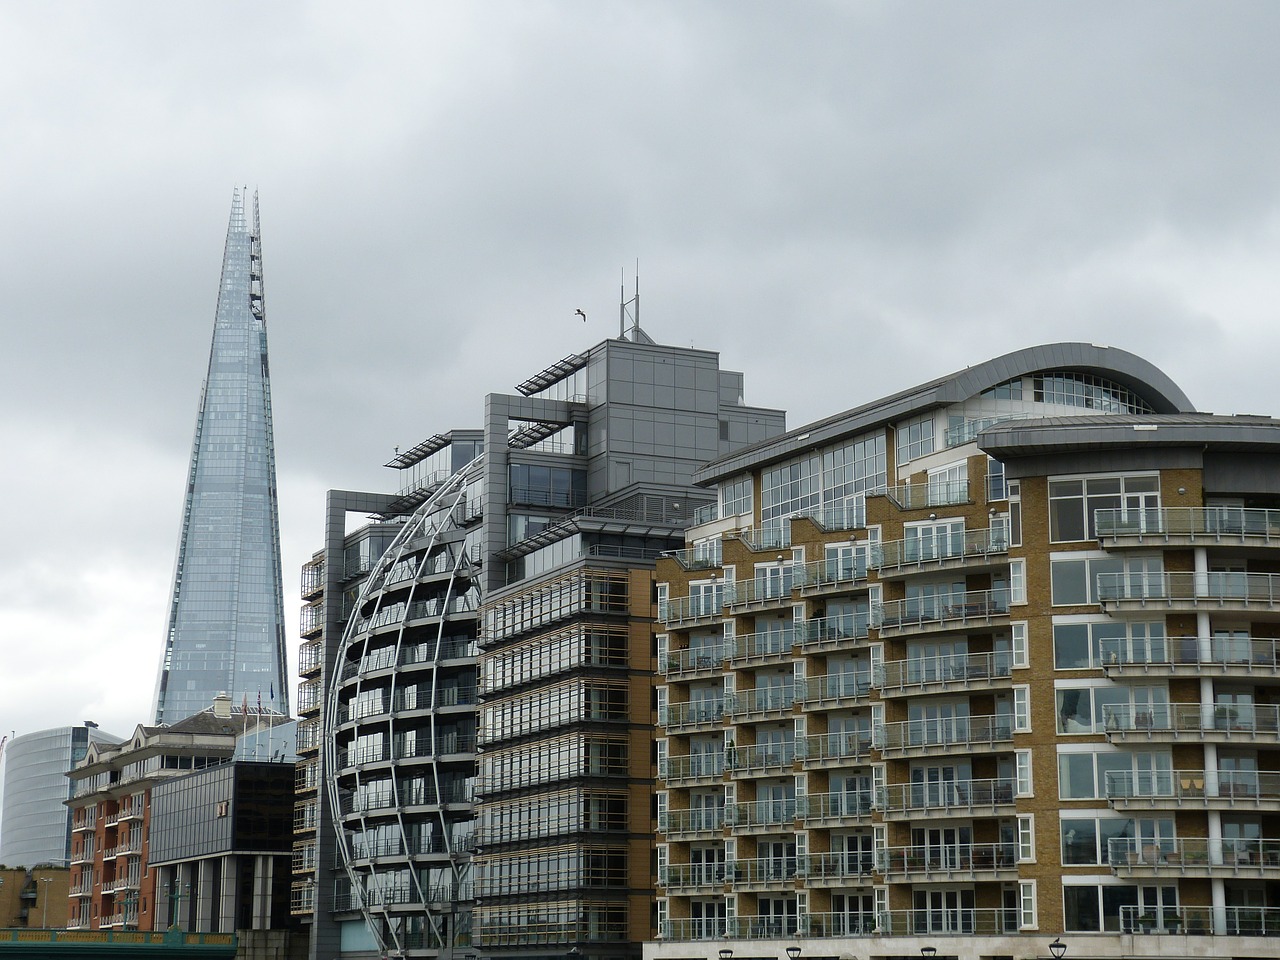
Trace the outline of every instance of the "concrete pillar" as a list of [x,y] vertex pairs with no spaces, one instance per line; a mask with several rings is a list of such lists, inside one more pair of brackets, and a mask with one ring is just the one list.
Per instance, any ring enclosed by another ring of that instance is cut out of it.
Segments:
[[220,902],[217,912],[220,926],[218,932],[234,932],[237,926],[238,918],[236,914],[238,903],[238,857],[234,855],[223,856],[218,862],[221,874],[220,893]]

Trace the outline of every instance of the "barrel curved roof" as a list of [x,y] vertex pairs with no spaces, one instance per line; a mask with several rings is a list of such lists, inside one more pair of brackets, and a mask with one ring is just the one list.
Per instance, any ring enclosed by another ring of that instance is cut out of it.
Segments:
[[1023,348],[815,422],[708,463],[695,472],[694,483],[708,484],[768,463],[786,459],[800,453],[930,409],[962,401],[1007,380],[1041,371],[1062,370],[1099,374],[1122,385],[1147,401],[1158,414],[1194,413],[1194,405],[1172,379],[1147,360],[1119,348],[1074,342],[1061,342]]

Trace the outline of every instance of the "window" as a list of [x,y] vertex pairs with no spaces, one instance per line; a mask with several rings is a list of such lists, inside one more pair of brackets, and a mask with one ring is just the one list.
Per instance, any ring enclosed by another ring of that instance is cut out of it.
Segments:
[[812,510],[821,504],[821,458],[814,454],[766,470],[762,475],[761,524],[797,513]]
[[1026,559],[1014,559],[1010,561],[1009,574],[1010,578],[1009,583],[1010,596],[1008,601],[1012,604],[1023,604],[1027,603],[1026,588]]
[[986,485],[988,501],[999,501],[1007,498],[1004,463],[988,456],[987,465]]
[[1072,542],[1096,539],[1095,511],[1102,509],[1132,509],[1141,513],[1160,508],[1159,477],[1153,474],[1146,475],[1051,479],[1049,485],[1050,537],[1051,542]]
[[725,517],[751,514],[753,510],[753,483],[751,475],[726,482],[721,488],[722,509],[720,514]]
[[1163,622],[1134,622],[1124,623],[1108,620],[1096,622],[1055,622],[1053,627],[1055,668],[1059,670],[1092,669],[1114,663],[1162,663],[1167,661],[1167,640]]
[[1098,575],[1120,573],[1124,571],[1125,558],[1115,556],[1052,559],[1050,564],[1052,604],[1056,606],[1076,606],[1098,603]]
[[897,430],[896,461],[899,466],[911,460],[934,452],[934,423],[932,414],[928,414],[899,424]]
[[1080,932],[1121,932],[1121,907],[1136,907],[1138,902],[1138,889],[1130,886],[1086,884],[1070,884],[1064,882],[1063,893],[1065,927],[1067,931]]
[[1020,480],[1007,480],[1007,492],[1009,503],[1008,526],[1009,546],[1021,546],[1022,540],[1020,486]]
[[1024,668],[1029,667],[1029,663],[1027,639],[1027,623],[1023,621],[1011,622],[1011,637],[1012,664],[1013,668]]
[[1097,375],[1073,371],[1053,371],[1036,374],[1033,378],[1033,400],[1039,403],[1055,404],[1101,410],[1110,413],[1124,413],[1143,414],[1153,412],[1151,405],[1121,384]]
[[982,392],[981,397],[989,399],[1002,399],[1021,400],[1023,396],[1023,383],[1021,378],[1016,378],[997,385]]
[[1129,755],[1115,751],[1103,752],[1059,753],[1059,799],[1105,799],[1107,773],[1132,774],[1132,761]]
[[1013,698],[1014,732],[1026,733],[1031,731],[1030,708],[1030,687],[1026,685],[1014,685],[1013,690]]
[[1018,857],[1020,862],[1034,862],[1036,858],[1035,851],[1034,822],[1034,815],[1027,814],[1017,816],[1018,844]]
[[1033,797],[1032,751],[1028,749],[1015,751],[1016,776],[1016,789],[1018,797]]
[[[1067,866],[1107,866],[1111,861],[1111,845],[1113,840],[1118,841],[1117,848],[1129,847],[1137,833],[1134,819],[1112,816],[1090,817],[1063,817],[1060,822],[1060,834],[1062,854],[1062,865]],[[1173,837],[1173,819],[1160,820],[1159,835]]]

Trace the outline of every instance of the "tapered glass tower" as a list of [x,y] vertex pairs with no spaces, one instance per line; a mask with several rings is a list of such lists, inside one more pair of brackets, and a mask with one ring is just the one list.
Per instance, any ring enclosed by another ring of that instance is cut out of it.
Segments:
[[245,208],[247,196],[235,191],[227,236],[208,372],[202,390],[189,469],[166,638],[156,694],[155,722],[174,723],[207,707],[218,693],[285,714],[289,713],[284,638],[279,529],[258,208],[255,194],[250,225]]

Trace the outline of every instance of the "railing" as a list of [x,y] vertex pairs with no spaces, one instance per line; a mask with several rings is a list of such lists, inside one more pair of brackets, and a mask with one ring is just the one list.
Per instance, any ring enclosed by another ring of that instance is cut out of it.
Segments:
[[683,568],[687,570],[701,570],[719,567],[722,563],[722,540],[714,539],[685,549],[663,552],[661,555],[675,560]]
[[671,730],[694,725],[719,722],[724,715],[725,705],[723,698],[711,699],[666,705],[665,716],[659,715],[659,722]]
[[869,495],[885,495],[902,510],[913,510],[934,507],[958,505],[971,502],[970,493],[970,482],[966,480],[953,480],[949,481],[930,481],[918,484],[909,484],[887,487],[881,490],[871,491]]
[[1001,415],[985,418],[967,419],[962,423],[947,429],[944,434],[945,443],[947,447],[958,446],[973,440],[984,430],[994,425],[1011,420],[1018,420],[1037,416],[1036,414],[1018,413],[1016,414]]
[[716,644],[681,650],[669,651],[661,660],[660,671],[668,676],[677,676],[698,671],[722,668],[724,660],[729,656],[730,648],[728,644]]
[[1280,605],[1280,574],[1233,571],[1210,571],[1198,573],[1189,572],[1161,573],[1105,573],[1097,575],[1097,594],[1100,602],[1121,601],[1170,604],[1180,602],[1215,604],[1238,603],[1264,606],[1273,609]]
[[868,638],[871,616],[869,611],[862,611],[851,614],[833,615],[796,622],[796,636],[799,643],[804,646],[830,644],[853,640],[864,640]]
[[1166,935],[1213,935],[1268,937],[1280,935],[1280,908],[1229,906],[1221,909],[1220,916],[1215,920],[1215,907],[1168,906],[1158,909],[1136,905],[1121,905],[1120,913],[1121,932]]
[[671,624],[704,618],[718,618],[722,615],[723,601],[721,591],[716,590],[678,598],[669,598],[661,607],[658,618]]
[[882,936],[904,936],[926,934],[941,934],[986,936],[1014,933],[1018,931],[1018,911],[1011,908],[940,908],[938,909],[900,910],[883,912],[879,915],[880,927],[879,931]]
[[713,917],[711,918],[693,918],[671,919],[663,921],[659,932],[662,939],[676,941],[692,941],[717,939],[726,937],[728,933],[726,917]]
[[761,800],[735,803],[726,808],[726,822],[732,825],[745,827],[791,825],[797,817],[797,800],[793,797],[776,800]]
[[798,874],[798,864],[795,855],[783,857],[769,858],[740,859],[727,864],[726,876],[729,882],[736,884],[749,884],[788,883]]
[[724,606],[762,605],[790,601],[794,574],[793,567],[788,564],[780,567],[781,573],[776,577],[762,576],[725,583],[724,598]]
[[1143,772],[1116,771],[1107,773],[1105,784],[1107,800],[1167,800],[1179,804],[1207,800],[1249,801],[1266,800],[1280,803],[1280,771],[1215,771],[1214,770],[1174,770]]
[[727,765],[731,771],[747,772],[755,770],[790,768],[797,755],[797,749],[795,741],[784,741],[776,744],[752,745],[727,748]]
[[626,921],[597,917],[578,919],[526,921],[516,925],[504,920],[478,922],[476,932],[478,942],[485,947],[515,947],[531,944],[548,944],[561,945],[582,942],[620,942],[628,939],[628,926]]
[[806,876],[811,880],[856,880],[869,877],[875,870],[874,855],[868,851],[839,851],[809,855],[804,865]]
[[726,696],[726,712],[732,716],[757,714],[770,711],[789,710],[797,699],[798,690],[792,682],[777,686],[768,686],[754,689],[740,690]]
[[881,873],[901,873],[910,874],[948,872],[974,872],[1016,868],[1018,850],[1016,843],[962,843],[953,845],[929,844],[884,848],[877,851],[877,866]]
[[670,889],[722,885],[727,877],[726,863],[722,863],[703,863],[671,864],[663,868],[659,875],[659,884]]
[[1003,805],[1012,805],[1014,798],[1015,784],[1012,778],[994,778],[927,783],[895,784],[883,788],[879,804],[884,814],[922,815],[946,812],[981,812]]
[[[60,930],[50,929],[42,930],[23,928],[0,929],[0,943],[13,943],[124,944],[128,947],[118,947],[110,951],[113,955],[127,955],[139,945],[153,945],[159,949],[163,945],[171,948],[176,934],[179,946],[217,948],[193,950],[191,956],[232,957],[236,955],[236,935],[228,933],[201,933],[172,931],[158,932],[132,930],[128,931]],[[76,948],[70,945],[65,952],[70,955]]]
[[834,703],[868,697],[873,686],[871,670],[867,667],[856,671],[806,677],[800,690],[800,699],[807,705],[826,703]]
[[723,751],[718,750],[713,752],[667,757],[664,763],[660,765],[659,776],[669,781],[721,776],[725,768],[725,759]]
[[869,758],[874,741],[870,728],[863,730],[812,735],[805,737],[803,759],[810,761],[837,760],[856,760]]
[[1005,589],[999,590],[973,591],[937,596],[919,597],[881,603],[873,610],[873,624],[882,629],[906,629],[932,624],[954,623],[961,625],[969,623],[986,623],[1009,616],[1009,592]]
[[719,519],[719,507],[718,503],[710,503],[699,506],[694,510],[692,524],[696,526],[715,521]]
[[771,657],[789,655],[796,640],[796,630],[791,621],[787,621],[781,630],[763,631],[735,636],[729,643],[727,657],[733,661],[743,661]]
[[1162,734],[1177,737],[1187,735],[1198,738],[1208,733],[1223,733],[1245,737],[1280,735],[1280,706],[1267,704],[1208,705],[1183,703],[1104,707],[1103,721],[1106,733]]
[[796,569],[795,584],[799,587],[810,588],[852,585],[867,579],[868,563],[865,555],[852,557],[835,557],[809,562]]
[[665,826],[660,823],[659,828],[669,834],[677,834],[720,830],[725,824],[725,811],[723,807],[668,810]]
[[899,571],[907,568],[934,565],[946,560],[970,557],[980,557],[1008,553],[1008,532],[1003,528],[959,531],[930,537],[891,541],[872,546],[870,566],[883,572]]
[[933,747],[970,747],[1012,742],[1012,718],[1007,716],[974,716],[964,717],[909,720],[883,724],[881,733],[882,749],[888,751],[903,751]]
[[1012,678],[1012,655],[1008,652],[994,652],[935,656],[899,661],[888,661],[883,664],[883,676],[878,686],[885,692],[899,691],[937,683],[956,684]]
[[1143,640],[1135,638],[1102,639],[1100,643],[1101,664],[1108,669],[1119,667],[1194,667],[1205,666],[1257,668],[1273,672],[1280,663],[1280,639],[1257,639],[1247,636],[1214,636],[1210,638],[1186,637],[1154,637]]
[[1138,509],[1099,509],[1094,512],[1097,539],[1127,537],[1153,538],[1159,540],[1207,540],[1215,543],[1228,542],[1257,542],[1280,544],[1280,510],[1272,509],[1221,506],[1200,508],[1190,507]]
[[873,799],[870,791],[850,791],[808,795],[800,800],[799,812],[802,820],[820,820],[870,816],[873,808]]
[[879,930],[879,920],[874,912],[813,912],[801,917],[801,931],[803,935],[813,937],[836,937],[869,936],[876,934]]
[[791,533],[789,523],[784,522],[780,524],[741,530],[736,532],[735,536],[753,552],[758,552],[789,548],[791,544]]
[[772,914],[763,915],[740,915],[730,923],[732,937],[744,939],[774,939],[796,936],[799,930],[799,916],[779,916]]
[[1212,867],[1236,869],[1242,867],[1273,867],[1280,871],[1280,839],[1204,838],[1163,839],[1155,841],[1129,837],[1115,837],[1108,841],[1108,857],[1112,868],[1167,868],[1174,871]]
[[[857,497],[842,503],[804,509],[794,514],[792,518],[807,518],[827,532],[862,529],[866,526],[865,497]],[[865,495],[871,495],[873,491],[867,491]]]

